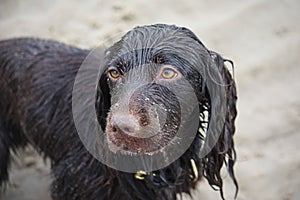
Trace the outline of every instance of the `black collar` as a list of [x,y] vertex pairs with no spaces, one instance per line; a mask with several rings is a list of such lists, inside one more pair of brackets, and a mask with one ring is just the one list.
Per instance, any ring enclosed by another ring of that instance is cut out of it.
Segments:
[[175,187],[183,184],[185,183],[187,177],[191,182],[195,182],[198,180],[199,176],[197,167],[194,159],[190,159],[190,168],[186,169],[185,169],[181,167],[178,169],[178,174],[175,180],[171,181],[167,180],[161,170],[154,172],[149,172],[143,171],[141,170],[135,173],[134,177],[139,180],[147,182],[145,183],[151,187],[149,188],[156,189],[163,189],[169,187]]

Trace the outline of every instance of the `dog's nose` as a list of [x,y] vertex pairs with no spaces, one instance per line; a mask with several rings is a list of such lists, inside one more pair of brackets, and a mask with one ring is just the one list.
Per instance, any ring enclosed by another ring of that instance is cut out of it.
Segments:
[[133,116],[127,115],[114,115],[112,119],[112,131],[116,133],[121,132],[122,132],[131,136],[134,136],[137,132],[139,128],[139,124],[138,124],[137,120],[135,120]]

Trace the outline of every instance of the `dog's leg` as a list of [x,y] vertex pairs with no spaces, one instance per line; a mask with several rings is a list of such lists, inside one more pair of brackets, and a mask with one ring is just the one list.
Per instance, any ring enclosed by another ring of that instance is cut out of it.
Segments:
[[5,124],[2,116],[0,111],[0,189],[2,185],[3,187],[4,182],[7,181],[8,181],[8,169],[10,161],[10,154],[9,150],[10,142],[9,134],[5,126]]

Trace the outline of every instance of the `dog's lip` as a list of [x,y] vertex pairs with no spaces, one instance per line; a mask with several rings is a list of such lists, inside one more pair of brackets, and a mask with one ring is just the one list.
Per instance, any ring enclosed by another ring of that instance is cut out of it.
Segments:
[[135,153],[153,153],[161,149],[162,147],[158,144],[156,144],[153,140],[153,138],[158,136],[161,133],[159,132],[151,136],[146,138],[133,136],[127,134],[120,130],[116,131],[118,132],[113,132],[112,129],[113,127],[109,124],[106,129],[107,140],[110,150],[115,153],[118,151],[125,151]]
[[[128,135],[126,134],[121,131],[117,133],[107,133],[108,137],[108,142],[111,152],[123,151],[121,150],[135,153],[145,152],[146,153],[155,152],[157,149],[157,145],[151,142],[151,138],[140,138]],[[149,143],[149,142],[152,144],[148,145],[147,145],[146,149],[143,145],[145,143]]]

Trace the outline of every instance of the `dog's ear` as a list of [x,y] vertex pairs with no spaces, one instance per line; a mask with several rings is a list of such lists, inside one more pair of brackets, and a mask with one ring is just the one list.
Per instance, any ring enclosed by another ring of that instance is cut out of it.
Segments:
[[203,167],[203,173],[205,177],[213,188],[217,187],[220,191],[221,196],[224,200],[223,194],[222,185],[221,169],[224,163],[226,165],[228,172],[234,183],[236,187],[236,194],[237,196],[238,186],[234,173],[234,165],[236,158],[236,152],[235,152],[233,136],[235,131],[235,124],[234,124],[237,113],[236,106],[237,97],[236,94],[236,88],[235,83],[231,74],[225,65],[225,62],[229,62],[233,66],[233,61],[223,59],[220,55],[214,52],[210,51],[210,55],[214,66],[217,66],[219,72],[223,81],[225,89],[226,99],[225,98],[226,105],[226,109],[225,122],[222,130],[217,142],[210,152],[202,159]]
[[103,73],[100,78],[99,81],[97,88],[96,99],[96,103],[95,108],[96,106],[96,111],[98,119],[98,123],[99,122],[102,129],[104,132],[106,125],[106,121],[107,115],[111,106],[111,100],[110,91],[108,83],[108,78],[106,74],[107,73]]

